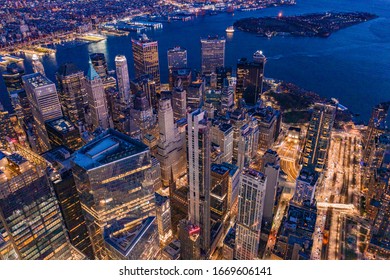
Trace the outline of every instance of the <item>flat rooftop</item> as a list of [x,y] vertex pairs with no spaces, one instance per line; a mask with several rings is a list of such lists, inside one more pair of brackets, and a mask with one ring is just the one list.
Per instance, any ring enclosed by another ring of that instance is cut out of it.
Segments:
[[76,130],[76,128],[70,121],[63,117],[49,121],[46,122],[46,124],[58,132],[62,134],[66,134],[69,132]]
[[76,152],[73,157],[73,162],[83,168],[88,170],[126,158],[133,156],[139,153],[145,152],[149,150],[148,146],[140,142],[112,129],[108,129]]
[[40,73],[33,73],[35,74],[24,75],[22,78],[24,82],[25,83],[30,84],[33,88],[37,88],[42,87],[48,85],[54,84],[54,83]]
[[[129,256],[134,248],[142,238],[148,238],[148,234],[150,234],[150,229],[155,230],[151,228],[155,223],[156,217],[148,217],[140,224],[128,230],[124,230],[123,225],[118,225],[118,231],[112,233],[105,237],[105,241],[109,244],[124,256]],[[113,229],[115,231],[115,225]]]

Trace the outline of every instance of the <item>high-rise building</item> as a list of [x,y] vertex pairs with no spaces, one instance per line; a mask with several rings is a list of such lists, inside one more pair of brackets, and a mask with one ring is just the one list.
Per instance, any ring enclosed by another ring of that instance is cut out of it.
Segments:
[[135,138],[142,139],[145,135],[150,133],[152,129],[154,129],[156,125],[156,120],[155,115],[147,97],[147,94],[143,91],[137,91],[134,96],[134,105],[130,113],[131,118],[130,121],[130,135]]
[[186,90],[190,85],[192,82],[192,72],[190,68],[174,68],[170,70],[169,75],[169,83],[170,89],[172,89],[176,87],[181,87]]
[[258,257],[261,229],[261,226],[266,188],[267,179],[262,173],[252,169],[245,169],[241,175],[239,197],[237,222],[235,246],[235,259],[242,260],[250,260],[257,259]]
[[313,204],[315,192],[319,179],[319,173],[309,168],[304,167],[300,172],[299,177],[297,178],[295,191],[294,195],[292,199],[296,204],[303,204],[306,200]]
[[264,152],[271,148],[273,144],[277,139],[279,135],[280,131],[281,121],[281,115],[280,111],[276,110],[271,107],[266,107],[264,108],[257,108],[250,111],[250,113],[253,117],[257,119],[258,123],[259,134],[258,143],[258,148]]
[[79,130],[65,117],[61,117],[56,119],[48,121],[45,124],[51,146],[53,147],[62,146],[62,145],[66,147],[72,151],[79,149],[84,144],[81,138]]
[[9,142],[16,141],[17,141],[18,138],[11,121],[8,111],[5,111],[3,106],[0,102],[0,149],[2,149],[6,150],[9,146]]
[[172,234],[171,215],[171,210],[169,197],[167,196],[160,195],[159,193],[155,193],[156,209],[156,215],[159,235],[160,243],[161,245],[165,245],[166,243],[170,241],[173,236]]
[[209,75],[214,72],[215,73],[217,67],[225,67],[225,45],[226,41],[224,38],[220,38],[217,36],[213,36],[215,37],[210,37],[201,39],[201,43],[202,73],[204,75]]
[[[82,259],[86,257],[74,248],[67,238],[61,215],[56,198],[53,193],[52,187],[44,171],[17,153],[6,155],[0,152],[0,243],[4,240],[13,249],[8,251],[17,253],[7,257],[14,258],[16,254],[18,259],[31,260],[41,260],[54,259],[58,260],[77,259]],[[5,257],[2,247],[0,250],[1,258]]]
[[186,49],[179,46],[176,46],[176,47],[168,49],[167,53],[168,61],[168,66],[169,70],[176,68],[187,68],[187,51]]
[[[160,71],[159,67],[158,46],[158,42],[149,39],[146,34],[142,34],[138,39],[132,39],[132,48],[134,60],[135,74],[137,79],[138,78],[146,74],[151,75],[156,85],[156,92],[160,94]],[[157,98],[152,97],[153,103],[152,102],[153,107],[157,107]]]
[[80,200],[76,187],[70,164],[71,156],[72,151],[63,146],[59,146],[44,153],[42,156],[46,161],[50,163],[50,167],[48,174],[53,186],[54,192],[58,201],[61,213],[64,220],[65,226],[70,242],[89,259],[94,259],[94,255],[85,220],[82,212]]
[[264,175],[267,177],[266,190],[264,202],[263,220],[268,226],[272,226],[272,221],[274,212],[276,196],[279,181],[280,167],[280,159],[278,155],[275,151],[269,150],[263,156],[264,171]]
[[199,226],[193,224],[187,220],[181,220],[178,225],[178,236],[180,241],[181,257],[182,260],[197,260],[201,259],[201,255],[200,248],[201,245],[200,240],[201,239],[200,234],[201,230]]
[[390,173],[388,169],[386,176],[382,178],[386,186],[386,190],[382,195],[380,199],[380,206],[372,227],[370,243],[368,247],[368,252],[376,257],[374,259],[388,259],[390,256],[390,194],[389,183]]
[[255,105],[258,101],[263,89],[264,69],[266,61],[265,57],[261,51],[256,51],[253,56],[253,61],[249,61],[245,58],[240,59],[237,64],[237,84],[236,89],[237,99],[244,98],[245,102],[250,105]]
[[121,99],[124,104],[128,104],[130,101],[130,82],[128,69],[127,60],[125,56],[123,55],[118,55],[115,57],[116,73],[118,86],[119,94]]
[[164,185],[167,186],[174,182],[186,173],[186,164],[182,164],[186,161],[186,151],[183,147],[182,139],[174,122],[173,111],[171,104],[171,100],[167,98],[162,98],[159,102],[158,118],[160,134],[156,157],[159,161],[161,166],[161,179]]
[[[151,75],[144,75],[136,79],[130,81],[131,95],[132,93],[133,100],[135,95],[135,94],[140,91],[146,93],[147,98],[151,107],[154,102],[158,102],[157,94],[156,89],[156,84]],[[132,102],[134,103],[134,99]]]
[[230,169],[224,165],[220,164],[211,164],[211,187],[210,196],[211,218],[214,221],[223,222],[227,223],[228,221],[227,217],[228,213],[228,195],[229,175]]
[[172,106],[174,114],[174,118],[176,121],[186,117],[187,111],[187,99],[186,101],[187,96],[187,92],[181,87],[177,87],[173,89],[172,96]]
[[223,123],[215,120],[212,124],[210,131],[210,136],[212,144],[218,146],[222,153],[222,156],[220,157],[220,161],[219,163],[225,162],[230,163],[232,162],[233,152],[233,128],[231,124]]
[[80,70],[74,64],[66,63],[61,65],[56,75],[58,83],[60,100],[65,116],[69,118],[69,120],[77,126],[85,125],[85,111],[88,104],[87,95],[84,72]]
[[43,76],[47,76],[45,74],[45,70],[43,65],[39,59],[39,57],[35,54],[33,54],[32,59],[32,64],[33,72],[35,73],[39,73],[43,75]]
[[217,67],[216,70],[216,79],[217,77],[216,85],[216,89],[221,89],[224,87],[225,81],[232,77],[232,67]]
[[90,61],[89,71],[88,71],[86,83],[87,94],[87,98],[89,107],[89,111],[91,116],[91,123],[90,125],[93,131],[99,128],[107,129],[109,126],[109,117],[106,97],[101,77],[98,74]]
[[104,81],[108,78],[108,69],[106,59],[105,60],[105,55],[102,53],[94,53],[90,54],[90,61],[97,74],[99,75],[103,82]]
[[[112,237],[111,245],[117,243],[117,236],[133,230],[142,224],[145,219],[155,215],[154,187],[150,172],[152,163],[149,149],[146,145],[114,130],[108,129],[80,149],[74,154],[71,162],[77,188],[80,195],[80,200],[85,217],[95,256],[98,259],[107,259],[112,254],[107,252],[105,243]],[[126,255],[126,259],[133,256]],[[151,248],[143,248],[148,251]],[[143,254],[138,252],[137,256]],[[158,243],[158,233],[156,228]],[[125,236],[131,237],[131,234]]]
[[312,114],[307,133],[306,140],[302,155],[302,161],[303,165],[312,168],[316,171],[320,172],[326,167],[327,156],[330,144],[331,136],[331,132],[333,125],[336,113],[336,109],[333,105],[316,103]]
[[200,227],[200,247],[202,250],[202,254],[207,255],[210,247],[210,186],[211,182],[210,171],[210,148],[211,144],[209,132],[210,129],[205,112],[199,109],[187,115],[187,137],[188,172],[189,194],[189,219],[192,224]]
[[34,123],[41,152],[48,151],[51,147],[45,125],[46,121],[52,120],[63,116],[55,84],[40,73],[31,74],[23,76],[23,81],[34,119]]

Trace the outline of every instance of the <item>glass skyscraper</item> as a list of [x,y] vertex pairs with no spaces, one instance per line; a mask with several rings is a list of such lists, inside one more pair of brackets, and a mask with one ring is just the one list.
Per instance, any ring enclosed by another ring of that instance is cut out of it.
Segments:
[[[150,171],[152,163],[149,148],[142,143],[112,129],[108,129],[75,153],[72,160],[72,168],[81,203],[96,259],[108,259],[109,255],[106,248],[104,233],[110,232],[106,239],[116,235],[113,228],[124,228],[128,231],[141,224],[144,219],[155,215],[154,190]],[[107,240],[111,244],[115,242]]]

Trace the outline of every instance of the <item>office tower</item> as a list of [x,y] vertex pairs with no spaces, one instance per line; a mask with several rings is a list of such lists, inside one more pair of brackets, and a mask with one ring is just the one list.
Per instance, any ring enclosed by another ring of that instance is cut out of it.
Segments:
[[91,119],[91,123],[90,125],[93,131],[99,128],[107,129],[109,126],[109,119],[107,103],[103,86],[102,80],[98,74],[90,61],[89,70],[87,76],[86,83],[87,97]]
[[272,253],[279,259],[292,260],[309,260],[311,256],[313,244],[313,234],[316,228],[317,212],[316,206],[307,201],[302,204],[297,204],[292,201],[290,201],[288,208],[287,218],[283,220],[280,231],[276,240],[275,248]]
[[276,110],[271,107],[264,108],[256,108],[255,110],[251,110],[250,113],[253,117],[257,119],[258,123],[259,133],[259,137],[258,141],[259,145],[258,148],[264,152],[271,148],[273,144],[277,139],[279,135],[280,131],[281,119],[281,115],[280,111]]
[[386,122],[390,103],[380,103],[373,108],[369,122],[362,142],[363,146],[363,156],[362,154],[363,170],[362,180],[363,185],[367,190],[366,198],[369,202],[371,194],[376,193],[372,189],[373,184],[370,184],[370,180],[373,180],[374,174],[378,166],[376,143],[379,137],[384,133],[387,128]]
[[321,172],[325,168],[326,164],[328,151],[331,138],[331,132],[333,125],[335,117],[336,112],[336,108],[332,105],[316,103],[310,120],[306,138],[306,142],[303,150],[302,157],[303,166],[306,166],[312,168],[316,171]]
[[294,195],[292,199],[296,204],[302,204],[306,201],[310,201],[310,203],[313,203],[314,199],[315,192],[318,182],[319,177],[319,173],[309,168],[304,167],[300,172],[299,177],[297,178],[295,191]]
[[200,246],[203,255],[207,255],[210,247],[210,174],[210,147],[209,124],[205,115],[205,112],[199,109],[187,115],[187,130],[188,148],[187,152],[188,158],[188,173],[189,195],[189,219],[192,224],[200,227]]
[[100,259],[105,259],[109,258],[104,241],[116,236],[114,228],[130,230],[142,224],[143,220],[155,214],[154,191],[150,173],[151,163],[150,151],[146,145],[114,130],[108,129],[84,146],[74,154],[71,163],[75,180],[86,221],[94,252],[95,258]]
[[130,82],[128,69],[127,60],[125,56],[123,55],[118,55],[115,57],[116,73],[118,86],[119,94],[121,99],[124,104],[128,104],[130,101]]
[[179,46],[177,46],[175,47],[170,49],[169,48],[167,52],[168,62],[168,70],[182,68],[187,68],[187,51],[186,49]]
[[150,105],[151,107],[154,102],[158,102],[156,88],[156,84],[151,75],[144,75],[134,80],[130,81],[130,85],[132,97],[138,92],[141,91],[145,92]]
[[235,240],[236,236],[236,232],[234,227],[231,227],[225,237],[223,241],[222,254],[223,260],[233,260],[234,258]]
[[267,178],[265,198],[264,201],[263,222],[267,223],[270,228],[272,226],[272,222],[274,211],[277,190],[279,182],[280,166],[280,159],[278,155],[275,151],[269,150],[263,155],[262,163],[264,166],[264,174]]
[[51,165],[48,174],[53,186],[54,192],[58,201],[60,210],[63,218],[67,234],[72,245],[76,247],[81,252],[89,259],[94,259],[93,251],[86,224],[82,211],[79,195],[77,191],[70,163],[72,151],[63,146],[59,146],[48,151],[41,155]]
[[130,113],[131,118],[130,121],[130,135],[139,139],[142,139],[145,135],[150,133],[152,129],[154,129],[156,125],[156,119],[151,106],[147,97],[146,93],[142,91],[137,91],[134,96],[134,105]]
[[228,80],[225,80],[222,88],[221,101],[221,112],[222,114],[226,114],[227,112],[231,112],[234,108],[235,103],[234,100],[234,87],[230,85],[229,84]]
[[32,59],[32,64],[33,72],[35,73],[39,73],[43,75],[43,76],[47,76],[45,74],[45,70],[43,65],[40,61],[38,56],[35,54],[33,54]]
[[153,188],[155,192],[157,192],[161,190],[163,185],[162,186],[161,173],[161,167],[160,163],[157,159],[156,157],[152,156],[151,158],[152,162],[151,171],[151,178],[153,182]]
[[259,133],[256,119],[251,119],[240,128],[240,133],[238,137],[237,146],[237,165],[241,171],[246,167],[249,167],[251,160],[253,159],[257,152],[258,135]]
[[[160,71],[159,67],[158,46],[158,42],[149,39],[146,34],[142,34],[138,39],[132,39],[132,48],[134,61],[135,73],[137,79],[144,75],[148,74],[152,76],[152,80],[156,83],[156,93],[159,94],[160,92]],[[157,96],[152,97],[152,106],[155,107],[157,106]]]
[[230,163],[232,162],[233,152],[233,128],[231,124],[223,123],[216,120],[211,123],[213,124],[212,125],[210,131],[210,136],[212,144],[213,145],[215,145],[219,147],[222,153],[220,163],[225,162]]
[[180,258],[181,247],[180,240],[179,241],[178,239],[173,241],[163,248],[162,253],[162,260],[179,260]]
[[[225,224],[224,226],[227,226],[226,221],[227,223],[228,207],[228,195],[229,173],[230,169],[222,164],[211,164],[211,184],[210,199],[211,219],[217,222],[221,222]],[[212,240],[212,242],[216,240]]]
[[23,68],[21,67],[16,63],[11,63],[7,65],[6,70],[6,71],[2,73],[2,76],[6,87],[9,94],[14,91],[20,90],[23,88],[22,77],[23,76],[25,72]]
[[221,164],[229,169],[228,188],[227,196],[228,210],[230,212],[231,216],[235,216],[237,209],[238,198],[240,186],[240,177],[241,173],[237,166],[229,163],[225,162]]
[[159,236],[160,244],[165,245],[173,237],[172,233],[171,216],[171,210],[169,197],[167,196],[160,195],[159,193],[155,193],[156,209],[156,214]]
[[104,231],[107,251],[109,259],[114,260],[155,260],[160,258],[159,236],[156,221],[156,217],[151,216],[146,218],[139,224],[132,226],[127,218],[120,220],[118,220]]
[[236,87],[237,99],[244,98],[245,102],[250,105],[254,105],[257,103],[262,92],[264,75],[264,68],[266,61],[265,57],[261,51],[256,51],[253,56],[253,61],[249,61],[245,58],[240,59],[237,64],[237,85]]
[[6,242],[10,242],[19,259],[30,260],[41,260],[54,259],[58,260],[77,259],[81,259],[85,258],[82,254],[72,247],[66,235],[60,211],[50,183],[44,171],[40,167],[35,165],[17,153],[6,155],[0,152],[0,165],[1,169],[0,180],[0,239]]
[[216,85],[216,89],[221,89],[223,88],[225,83],[225,79],[228,80],[232,75],[232,67],[217,67],[216,70],[216,79],[217,77]]
[[261,226],[266,188],[267,179],[262,173],[252,169],[245,169],[241,175],[238,208],[236,235],[235,246],[236,246],[235,255],[235,259],[242,260],[252,260],[258,258],[259,244],[260,240]]
[[26,75],[22,77],[24,85],[33,115],[38,142],[41,152],[48,151],[51,147],[45,126],[46,121],[52,120],[63,116],[55,84],[40,73],[36,73],[34,74]]
[[201,242],[200,243],[201,238],[200,236],[201,228],[198,226],[193,224],[187,220],[181,220],[178,225],[178,236],[180,241],[181,251],[180,256],[182,260],[197,260],[201,259],[201,254],[200,250]]
[[186,97],[187,107],[191,107],[191,110],[195,110],[199,108],[200,107],[202,103],[205,90],[205,84],[203,80],[198,80],[191,83],[187,90],[187,99]]
[[178,130],[174,122],[173,111],[171,104],[171,100],[167,98],[164,98],[159,101],[158,122],[160,136],[159,139],[156,157],[159,161],[161,165],[161,179],[164,186],[168,186],[186,173],[186,164],[182,164],[186,161],[186,151],[183,147],[183,142]]
[[97,74],[99,75],[103,82],[104,81],[108,78],[108,70],[106,61],[105,56],[103,53],[93,53],[91,54],[90,55],[90,61]]
[[7,149],[11,141],[17,141],[18,139],[17,135],[15,131],[8,112],[9,111],[5,111],[3,106],[0,102],[0,149],[8,150]]
[[172,96],[172,106],[174,114],[174,117],[175,121],[179,120],[183,118],[186,118],[187,110],[187,99],[186,101],[187,96],[187,92],[181,87],[177,87],[173,89]]
[[69,120],[77,126],[84,125],[85,123],[85,111],[88,104],[87,95],[84,72],[80,70],[74,64],[66,63],[61,65],[56,75],[58,83],[60,101],[63,109],[64,115],[69,118]]
[[374,222],[372,227],[371,236],[370,242],[368,248],[368,252],[373,255],[375,259],[389,259],[390,255],[390,200],[389,177],[390,173],[387,169],[387,178],[383,178],[386,185],[386,190],[382,195],[380,199],[380,206]]
[[170,70],[169,77],[169,83],[170,89],[172,89],[176,87],[183,87],[183,89],[187,89],[190,85],[192,82],[192,72],[190,68],[174,68]]
[[225,46],[226,40],[223,38],[218,38],[218,36],[213,37],[209,37],[201,40],[201,55],[202,61],[201,65],[202,69],[202,75],[209,75],[214,72],[215,72],[217,67],[225,67]]
[[50,143],[52,147],[63,146],[67,147],[69,150],[74,151],[82,147],[84,143],[81,138],[79,130],[65,117],[59,117],[61,118],[54,119],[46,122],[45,124],[49,139]]

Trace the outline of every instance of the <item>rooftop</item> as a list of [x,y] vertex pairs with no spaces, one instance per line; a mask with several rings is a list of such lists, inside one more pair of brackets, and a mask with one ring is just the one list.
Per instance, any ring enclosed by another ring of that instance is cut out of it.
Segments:
[[146,145],[140,142],[112,129],[108,129],[93,140],[84,146],[74,154],[73,159],[74,163],[85,169],[91,169],[126,158],[131,157],[139,153],[147,152],[150,149]]
[[230,171],[231,170],[227,167],[221,164],[212,164],[211,167],[211,171],[220,175],[223,175]]
[[66,134],[72,131],[76,130],[76,128],[70,121],[63,117],[62,117],[49,121],[46,122],[46,125],[50,126],[51,128],[60,133],[65,135]]
[[54,83],[40,73],[32,73],[34,74],[25,75],[21,78],[23,79],[24,83],[30,84],[33,88],[37,88],[53,84],[54,86]]
[[155,224],[156,217],[148,217],[140,224],[128,230],[125,229],[126,224],[126,220],[121,220],[115,225],[114,225],[105,232],[106,238],[105,236],[105,241],[109,244],[124,256],[129,256],[134,248],[142,238],[148,238],[149,229]]

